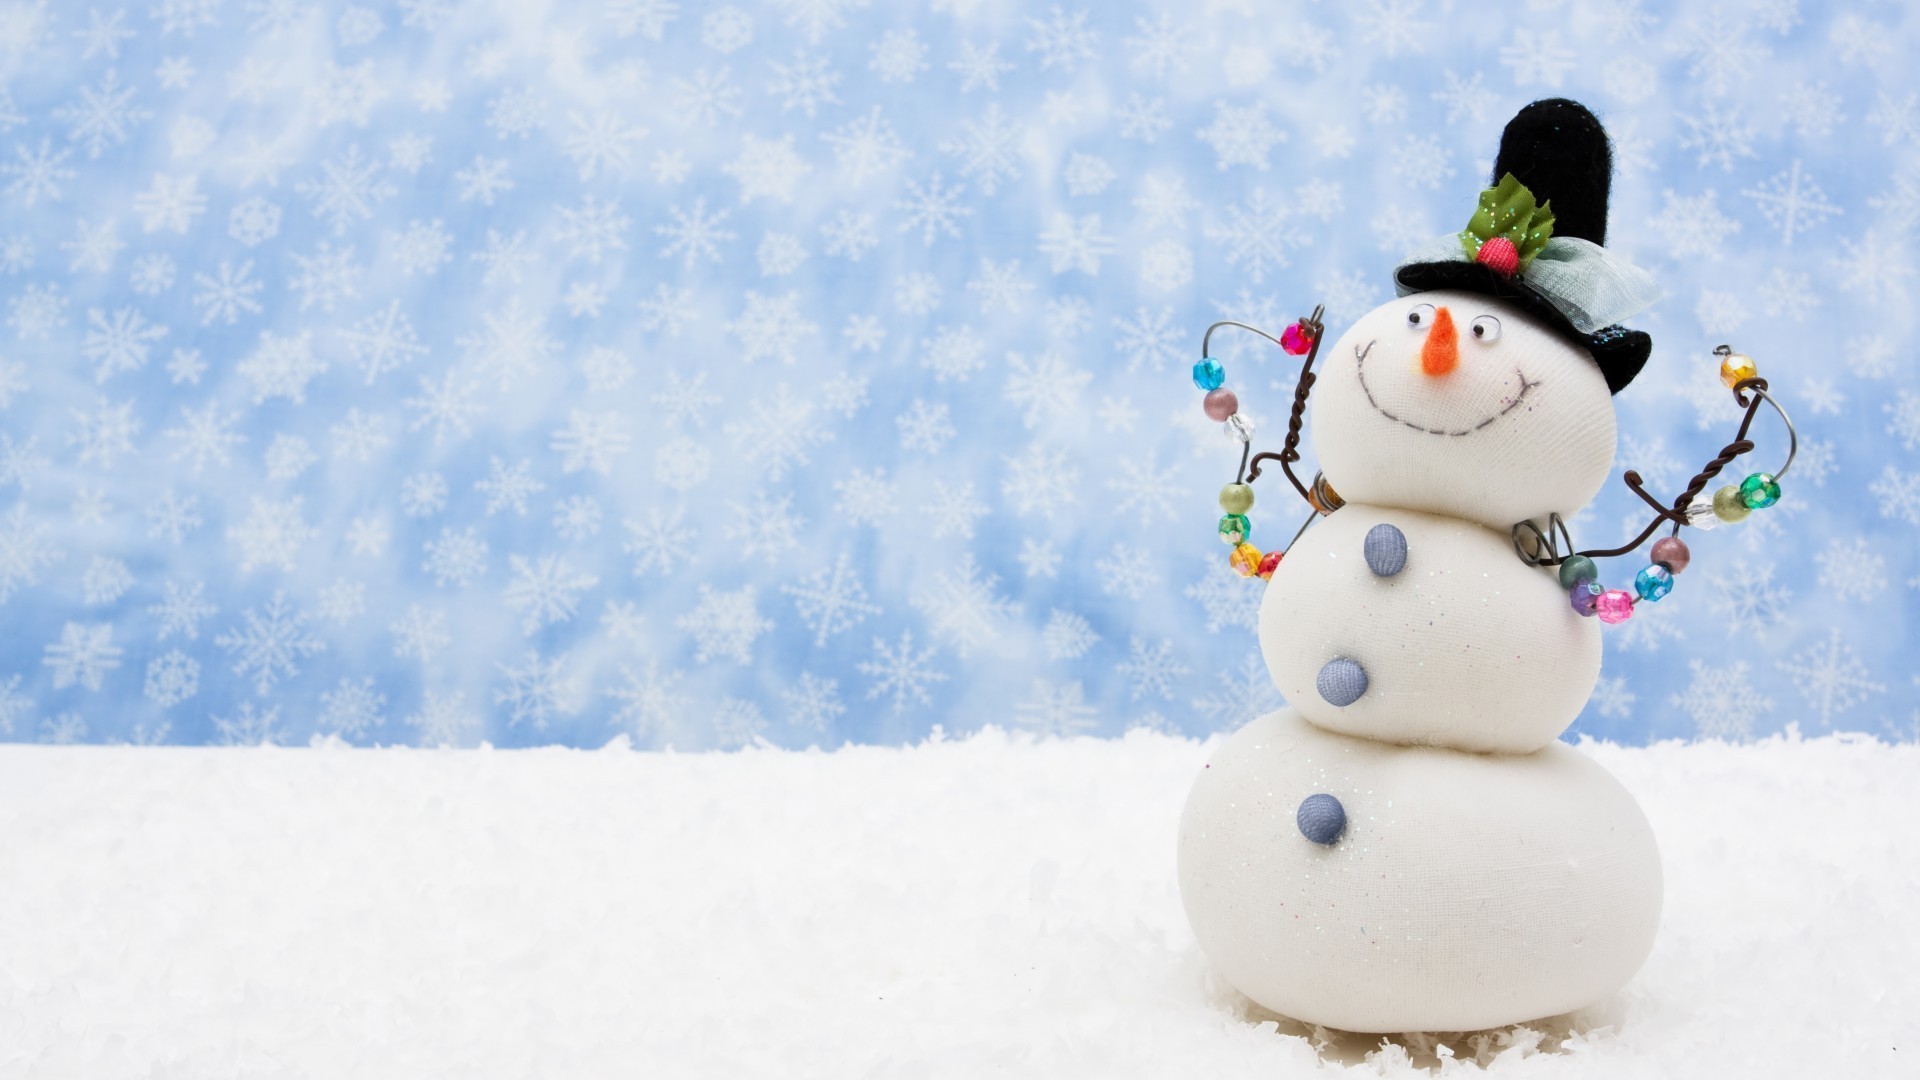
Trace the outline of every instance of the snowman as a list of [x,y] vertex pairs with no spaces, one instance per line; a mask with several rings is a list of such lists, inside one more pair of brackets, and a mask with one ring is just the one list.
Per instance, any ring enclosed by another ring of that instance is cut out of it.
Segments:
[[[1471,1031],[1558,1015],[1600,1002],[1627,983],[1651,950],[1662,901],[1661,863],[1649,824],[1629,792],[1583,752],[1558,741],[1593,691],[1601,662],[1601,621],[1576,608],[1552,567],[1529,565],[1515,550],[1522,522],[1542,536],[1593,498],[1611,470],[1617,436],[1611,399],[1645,364],[1651,340],[1617,325],[1655,298],[1647,276],[1603,249],[1611,155],[1601,124],[1578,103],[1553,99],[1528,106],[1507,126],[1489,188],[1466,230],[1445,236],[1395,271],[1399,297],[1364,316],[1320,354],[1310,428],[1333,511],[1315,519],[1280,559],[1269,554],[1258,636],[1270,674],[1291,706],[1256,719],[1216,746],[1190,793],[1180,826],[1177,875],[1188,918],[1213,969],[1259,1006],[1301,1021],[1358,1032]],[[1241,484],[1222,497],[1232,516]]]

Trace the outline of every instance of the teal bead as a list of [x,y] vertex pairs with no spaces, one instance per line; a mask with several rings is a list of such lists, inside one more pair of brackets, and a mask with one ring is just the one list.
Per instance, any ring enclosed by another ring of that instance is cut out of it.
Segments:
[[1562,587],[1571,590],[1579,581],[1593,581],[1598,579],[1597,568],[1590,558],[1574,554],[1561,563],[1559,570],[1559,580]]
[[1672,590],[1672,574],[1665,566],[1654,564],[1642,569],[1635,579],[1635,590],[1641,599],[1649,601],[1658,601]]
[[1219,520],[1218,532],[1222,542],[1230,546],[1237,546],[1250,538],[1251,524],[1249,518],[1240,513],[1228,513]]
[[1741,484],[1739,489],[1742,502],[1750,509],[1761,509],[1769,507],[1778,502],[1782,494],[1780,486],[1772,474],[1756,473],[1747,477]]
[[1192,370],[1193,380],[1197,387],[1205,392],[1219,389],[1225,382],[1224,366],[1216,358],[1205,357],[1194,365]]

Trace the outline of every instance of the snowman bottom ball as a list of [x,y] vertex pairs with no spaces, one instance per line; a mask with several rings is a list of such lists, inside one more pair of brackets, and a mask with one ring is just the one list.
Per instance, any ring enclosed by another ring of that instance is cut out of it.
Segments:
[[[1323,731],[1286,708],[1249,723],[1218,746],[1189,795],[1180,826],[1178,883],[1189,920],[1213,968],[1254,1003],[1296,1020],[1357,1032],[1470,1031],[1563,1014],[1602,1001],[1630,980],[1650,952],[1662,903],[1662,874],[1652,830],[1632,797],[1610,774],[1574,748],[1557,743],[1524,755],[1492,755],[1387,744]],[[1342,819],[1334,836],[1328,804],[1335,799]]]

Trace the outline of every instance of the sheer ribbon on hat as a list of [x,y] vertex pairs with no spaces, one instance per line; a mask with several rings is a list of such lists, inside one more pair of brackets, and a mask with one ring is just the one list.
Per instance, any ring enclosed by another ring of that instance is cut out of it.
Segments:
[[[1548,239],[1527,267],[1514,277],[1553,305],[1579,332],[1587,335],[1618,324],[1649,307],[1662,296],[1661,290],[1649,274],[1601,246],[1580,238],[1555,236]],[[1423,245],[1402,262],[1400,266],[1441,262],[1466,262],[1459,232],[1444,234]],[[1404,296],[1417,290],[1398,285],[1398,294]]]

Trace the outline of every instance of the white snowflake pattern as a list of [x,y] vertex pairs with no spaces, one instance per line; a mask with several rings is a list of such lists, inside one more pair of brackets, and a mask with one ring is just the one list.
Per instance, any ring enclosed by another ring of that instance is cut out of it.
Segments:
[[1871,696],[1886,693],[1885,685],[1868,677],[1869,672],[1856,653],[1843,639],[1839,628],[1833,627],[1825,641],[1811,646],[1780,666],[1783,671],[1795,677],[1797,687],[1824,727],[1832,728],[1834,716],[1864,702]]
[[160,708],[170,708],[198,694],[200,666],[197,661],[178,649],[172,649],[148,662],[143,689],[143,696]]
[[837,680],[814,675],[810,672],[803,672],[797,682],[781,691],[781,700],[786,712],[787,722],[794,727],[822,734],[831,732],[835,723],[847,710],[840,697]]
[[1231,204],[1224,208],[1222,217],[1210,220],[1203,230],[1203,236],[1225,246],[1224,257],[1228,264],[1244,272],[1253,284],[1263,283],[1269,272],[1290,265],[1285,249],[1290,239],[1286,224],[1289,213],[1286,207],[1268,196],[1264,189],[1257,187],[1244,204]]
[[1128,659],[1115,666],[1115,671],[1128,680],[1131,699],[1136,701],[1144,697],[1157,697],[1171,701],[1174,695],[1174,683],[1190,673],[1191,669],[1178,661],[1172,639],[1164,639],[1150,648],[1144,639],[1134,636],[1130,641]]
[[1215,151],[1217,169],[1224,171],[1236,165],[1250,165],[1263,173],[1269,169],[1269,155],[1273,147],[1287,140],[1286,134],[1273,126],[1264,104],[1260,103],[1242,107],[1216,101],[1213,123],[1197,132],[1198,137]]
[[997,593],[1000,580],[996,575],[982,571],[971,551],[954,563],[943,567],[926,577],[909,593],[909,603],[926,618],[935,638],[950,645],[961,660],[966,660],[975,650],[999,648],[1012,631],[1021,611],[1021,605]]
[[424,694],[419,711],[404,718],[403,723],[417,731],[422,745],[443,746],[463,744],[482,723],[481,718],[466,708],[464,692],[446,692],[429,690]]
[[676,626],[693,636],[696,643],[696,660],[704,663],[719,657],[741,664],[751,663],[753,643],[763,634],[775,628],[773,622],[759,615],[757,605],[758,589],[749,584],[733,591],[720,591],[703,584],[699,589],[700,602],[692,611],[677,620]]
[[85,624],[69,621],[64,624],[59,641],[45,646],[43,663],[52,670],[53,686],[58,689],[78,684],[88,690],[97,691],[101,689],[108,674],[120,667],[124,649],[112,642],[112,624]]
[[1028,696],[1014,706],[1014,724],[1043,736],[1064,737],[1086,733],[1098,725],[1098,710],[1086,702],[1082,682],[1070,681],[1056,684],[1044,679],[1035,679]]
[[867,617],[880,614],[881,608],[868,602],[867,591],[853,570],[850,556],[842,551],[832,567],[820,570],[794,585],[781,586],[781,591],[792,597],[803,624],[814,633],[815,646],[824,646],[833,635],[856,626]]
[[1828,218],[1842,212],[1840,207],[1831,203],[1811,177],[1804,174],[1800,161],[1795,160],[1788,169],[1760,185],[1741,192],[1755,201],[1768,223],[1779,231],[1783,246],[1792,246],[1794,235],[1819,229]]
[[308,615],[297,610],[282,590],[276,590],[263,609],[249,608],[242,613],[242,624],[214,638],[214,643],[234,655],[233,672],[250,682],[258,695],[265,697],[280,680],[294,678],[300,673],[300,661],[326,650],[326,642],[304,630]]
[[506,682],[494,692],[495,704],[507,706],[510,724],[528,724],[540,731],[557,719],[575,714],[582,708],[579,682],[569,673],[565,657],[542,659],[536,650],[528,650],[523,659],[516,665],[501,663],[495,665]]
[[88,329],[81,343],[81,355],[95,362],[95,381],[101,384],[118,373],[136,371],[146,364],[152,344],[167,334],[168,327],[149,323],[137,310],[122,307],[110,316],[96,307],[87,312]]
[[321,694],[320,725],[334,734],[349,739],[359,738],[380,727],[385,721],[386,695],[377,691],[372,677],[357,679],[342,677],[334,689]]
[[513,578],[503,594],[508,608],[522,615],[521,626],[523,633],[533,635],[546,626],[570,621],[576,613],[581,596],[598,585],[596,576],[577,569],[563,556],[548,554],[534,560],[518,555],[510,555],[508,561]]
[[680,727],[693,700],[677,690],[683,675],[677,671],[662,671],[657,661],[649,660],[643,669],[627,664],[620,665],[622,685],[605,693],[620,703],[612,718],[614,723],[630,730],[638,737],[644,739],[671,734]]
[[876,637],[873,641],[874,660],[858,662],[855,669],[873,679],[866,696],[869,700],[890,697],[892,711],[898,717],[911,706],[929,706],[933,704],[931,687],[949,680],[950,675],[931,666],[936,650],[932,645],[920,650],[914,647],[911,631],[903,631],[897,646]]

